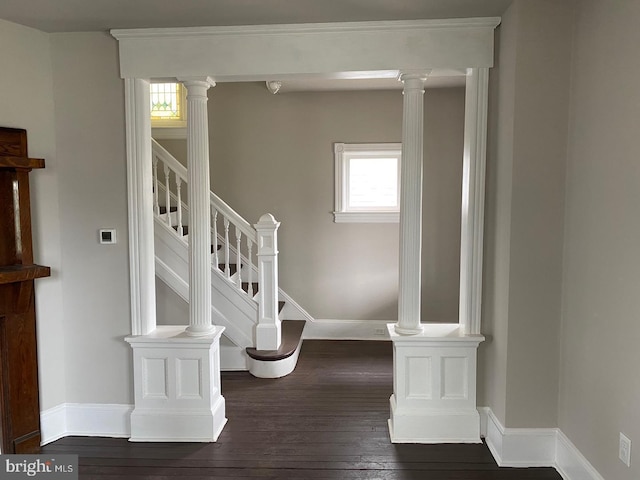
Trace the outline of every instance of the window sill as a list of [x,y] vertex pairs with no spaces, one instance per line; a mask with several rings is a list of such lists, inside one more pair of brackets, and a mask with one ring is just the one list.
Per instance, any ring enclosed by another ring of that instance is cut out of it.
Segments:
[[334,216],[334,222],[337,223],[399,223],[399,212],[333,212]]

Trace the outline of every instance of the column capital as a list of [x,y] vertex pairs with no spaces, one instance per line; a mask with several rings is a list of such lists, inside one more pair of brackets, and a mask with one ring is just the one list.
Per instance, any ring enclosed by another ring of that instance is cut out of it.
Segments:
[[193,86],[197,87],[201,87],[207,89],[211,87],[215,87],[216,83],[212,77],[208,76],[198,76],[194,77],[178,77],[177,80],[185,85],[188,89]]
[[432,70],[428,70],[412,71],[408,70],[406,71],[401,71],[398,76],[398,80],[402,82],[405,90],[410,89],[424,89],[424,85],[428,77]]

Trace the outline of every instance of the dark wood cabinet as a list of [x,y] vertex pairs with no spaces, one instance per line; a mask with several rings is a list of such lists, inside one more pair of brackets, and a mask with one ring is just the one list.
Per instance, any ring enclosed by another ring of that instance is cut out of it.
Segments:
[[25,130],[0,127],[0,429],[2,453],[38,453],[40,449],[40,428],[34,279],[51,275],[49,267],[34,264],[32,241],[29,181],[29,173],[33,168],[44,168],[44,160],[28,158],[27,149],[27,135]]

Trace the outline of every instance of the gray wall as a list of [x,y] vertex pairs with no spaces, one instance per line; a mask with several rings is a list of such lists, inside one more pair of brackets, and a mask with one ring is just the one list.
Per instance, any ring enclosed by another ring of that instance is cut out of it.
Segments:
[[559,340],[561,305],[564,193],[569,92],[572,3],[549,0],[517,0],[506,13],[501,26],[499,72],[491,78],[498,83],[497,111],[492,112],[491,154],[489,160],[488,200],[484,319],[491,337],[481,350],[488,389],[483,393],[489,406],[496,405],[497,416],[507,427],[554,427],[557,423]]
[[[640,235],[640,147],[638,141],[640,129],[640,101],[638,49],[640,42],[640,2],[583,0],[577,3],[573,58],[572,93],[567,180],[563,311],[560,374],[559,426],[607,480],[634,480],[640,478],[640,459],[638,452],[640,437],[640,350],[639,346],[640,334],[640,251],[638,247]],[[628,468],[617,459],[619,431],[633,440],[632,467]]]
[[[220,84],[209,91],[211,170],[212,189],[249,221],[254,223],[264,212],[271,212],[280,222],[280,277],[282,287],[315,318],[328,319],[393,320],[397,318],[398,224],[337,224],[333,222],[334,196],[334,172],[333,143],[401,142],[402,104],[401,91],[286,93],[273,96],[261,82],[240,84]],[[425,142],[423,266],[423,321],[457,321],[459,281],[460,210],[463,125],[464,119],[464,90],[460,89],[428,89],[425,95]],[[165,147],[184,161],[186,150],[184,141],[160,140]]]
[[[60,222],[61,226],[63,267],[62,276],[65,311],[65,362],[67,377],[66,402],[109,403],[132,403],[132,370],[130,349],[122,338],[131,332],[129,297],[126,168],[124,125],[124,82],[119,78],[117,42],[106,33],[51,34],[57,155],[59,162]],[[117,228],[118,239],[117,245],[99,245],[97,232],[101,228]]]
[[46,169],[34,170],[30,175],[34,254],[36,262],[51,267],[51,277],[36,280],[36,301],[39,363],[40,367],[40,407],[46,409],[64,402],[66,385],[64,356],[65,344],[64,315],[62,289],[61,229],[59,215],[59,195],[58,180],[61,174],[60,162],[56,155],[55,140],[51,57],[49,36],[42,32],[0,20],[0,64],[4,66],[0,78],[0,126],[23,128],[27,129],[29,154],[33,157],[45,159]]

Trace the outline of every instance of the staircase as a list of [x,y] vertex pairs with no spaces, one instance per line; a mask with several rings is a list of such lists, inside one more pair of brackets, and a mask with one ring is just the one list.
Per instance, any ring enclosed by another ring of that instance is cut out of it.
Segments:
[[[211,274],[212,323],[225,327],[224,335],[231,344],[222,347],[222,369],[248,369],[253,375],[264,378],[276,378],[289,374],[295,367],[300,349],[305,321],[312,317],[277,286],[277,230],[279,223],[269,214],[263,215],[255,228],[211,191]],[[187,169],[153,139],[154,228],[156,276],[185,301],[189,302],[188,224],[188,207],[186,203]]]

